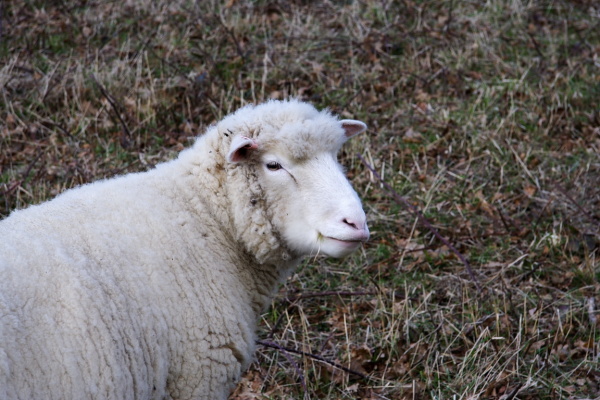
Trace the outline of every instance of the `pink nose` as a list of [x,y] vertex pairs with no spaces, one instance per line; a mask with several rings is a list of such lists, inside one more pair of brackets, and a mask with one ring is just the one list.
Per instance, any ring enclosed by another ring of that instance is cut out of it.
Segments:
[[356,231],[357,239],[366,241],[369,237],[369,231],[365,219],[361,219],[343,218],[342,223]]
[[357,230],[364,230],[365,226],[365,222],[363,221],[359,222],[349,218],[344,218],[342,222],[347,225]]

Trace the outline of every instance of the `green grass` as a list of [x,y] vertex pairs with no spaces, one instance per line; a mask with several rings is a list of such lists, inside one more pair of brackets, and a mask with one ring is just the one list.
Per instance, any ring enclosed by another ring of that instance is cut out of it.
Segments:
[[[448,399],[586,399],[600,396],[598,312],[600,281],[598,250],[600,243],[600,93],[598,7],[593,1],[411,1],[277,2],[233,0],[226,6],[209,2],[135,0],[127,3],[69,0],[62,2],[12,1],[3,6],[0,52],[0,216],[52,197],[72,186],[132,171],[140,171],[173,157],[209,125],[245,103],[293,96],[369,124],[368,133],[352,140],[343,150],[340,158],[365,204],[373,236],[363,250],[344,260],[310,259],[288,281],[262,319],[260,337],[305,355],[259,346],[257,359],[231,399],[402,399],[425,398]],[[360,153],[393,189],[424,213],[435,229],[468,259],[481,288],[481,294],[459,258],[408,210],[388,193],[355,154]],[[346,372],[310,356],[316,355],[368,377]]]

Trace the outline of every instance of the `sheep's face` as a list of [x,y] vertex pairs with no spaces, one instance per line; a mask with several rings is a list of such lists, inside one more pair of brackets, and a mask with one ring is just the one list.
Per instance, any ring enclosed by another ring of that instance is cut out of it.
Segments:
[[[257,139],[241,136],[234,138],[228,158],[230,162],[251,162],[255,165],[265,197],[265,201],[274,227],[284,239],[287,247],[299,255],[322,254],[334,257],[343,257],[355,250],[370,237],[360,200],[348,181],[336,159],[339,146],[350,137],[365,130],[367,126],[360,121],[345,120],[339,121],[335,131],[340,134],[339,144],[297,159],[292,152],[281,146],[263,146],[260,135]],[[248,153],[254,153],[252,158]]]

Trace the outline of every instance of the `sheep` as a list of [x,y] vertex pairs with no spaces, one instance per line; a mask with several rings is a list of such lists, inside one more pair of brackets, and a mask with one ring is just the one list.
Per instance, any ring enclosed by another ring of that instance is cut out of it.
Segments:
[[340,119],[297,99],[245,106],[211,127],[175,159],[146,172],[129,174],[68,190],[50,201],[11,213],[0,225],[0,399],[226,399],[254,355],[257,321],[280,283],[284,281],[304,256],[319,254],[344,258],[370,237],[362,205],[335,158],[345,140],[366,130],[364,122]]

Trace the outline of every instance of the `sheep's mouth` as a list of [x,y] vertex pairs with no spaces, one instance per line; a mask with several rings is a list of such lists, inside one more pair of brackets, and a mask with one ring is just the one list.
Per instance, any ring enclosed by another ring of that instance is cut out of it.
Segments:
[[353,243],[361,243],[365,240],[357,239],[340,239],[332,237],[325,236],[325,238],[340,242]]
[[321,236],[322,240],[327,240],[347,246],[357,246],[365,242],[366,242],[367,239],[360,238],[358,239],[341,239],[329,236]]
[[317,254],[321,253],[329,256],[338,258],[343,257],[351,253],[357,249],[368,239],[368,235],[363,234],[359,234],[343,236],[343,238],[332,236],[326,236],[320,233],[319,232],[317,247]]

